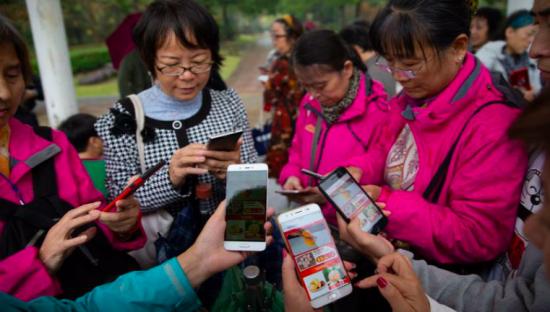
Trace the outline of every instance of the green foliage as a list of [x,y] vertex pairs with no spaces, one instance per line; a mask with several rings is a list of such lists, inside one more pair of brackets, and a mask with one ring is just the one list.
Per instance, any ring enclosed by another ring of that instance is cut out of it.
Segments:
[[79,73],[88,71],[100,68],[111,61],[110,56],[106,47],[99,46],[101,47],[90,47],[82,49],[77,49],[70,51],[70,56],[73,73]]
[[117,78],[115,77],[106,81],[99,83],[91,85],[78,85],[75,78],[75,89],[77,97],[86,97],[109,96],[119,96],[119,91],[118,87]]
[[[103,66],[111,61],[107,48],[103,45],[90,45],[86,46],[82,46],[74,47],[70,49],[69,53],[73,74],[76,74],[101,68]],[[31,61],[31,65],[35,73],[38,73],[38,64],[36,58],[32,56]]]

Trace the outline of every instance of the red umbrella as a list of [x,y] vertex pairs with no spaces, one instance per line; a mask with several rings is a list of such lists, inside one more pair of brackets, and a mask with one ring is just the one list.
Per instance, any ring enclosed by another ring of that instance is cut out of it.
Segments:
[[133,29],[143,14],[140,12],[136,12],[138,13],[133,13],[125,17],[125,18],[109,36],[106,40],[106,45],[107,45],[114,69],[118,69],[123,58],[135,48],[134,43],[132,39],[132,33]]

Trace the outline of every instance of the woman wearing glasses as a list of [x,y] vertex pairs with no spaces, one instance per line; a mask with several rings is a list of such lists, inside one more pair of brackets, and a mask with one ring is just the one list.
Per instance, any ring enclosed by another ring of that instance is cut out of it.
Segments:
[[[136,139],[136,116],[133,102],[126,98],[116,103],[109,113],[100,118],[96,124],[97,133],[104,139],[107,183],[111,196],[115,196],[121,192],[128,177],[141,173],[142,167],[149,168],[163,159],[169,164],[150,179],[135,195],[139,200],[144,214],[163,209],[175,217],[179,213],[189,212],[194,224],[202,224],[225,196],[225,178],[228,165],[236,163],[253,163],[256,159],[247,117],[242,101],[234,90],[216,91],[206,87],[214,72],[218,70],[222,62],[219,52],[219,32],[216,22],[207,10],[193,1],[160,0],[151,3],[134,30],[134,40],[142,58],[155,81],[153,86],[137,95],[144,112],[144,129],[140,133],[143,139],[143,158],[141,162]],[[211,136],[243,129],[244,133],[235,150],[225,152],[208,150],[205,145]],[[183,235],[195,236],[191,229],[180,229]],[[192,212],[197,210],[200,205],[200,215]],[[157,234],[148,240],[157,240]]]
[[289,59],[294,45],[303,32],[302,24],[291,15],[287,15],[274,21],[271,27],[271,36],[274,47],[278,56],[269,69],[268,76],[268,80],[265,85],[264,98],[264,110],[273,112],[271,139],[266,157],[266,161],[270,169],[269,176],[278,179],[281,169],[286,163],[288,159],[288,150],[292,139],[298,106],[304,93],[302,87],[298,84]]
[[507,136],[507,129],[520,113],[516,103],[522,99],[508,87],[492,77],[488,70],[471,54],[467,51],[471,10],[465,1],[447,0],[412,1],[392,0],[377,16],[372,26],[370,35],[376,51],[388,61],[386,68],[403,87],[403,92],[390,101],[391,123],[397,125],[398,131],[381,139],[376,145],[378,153],[371,151],[351,161],[362,173],[361,183],[366,184],[373,180],[382,179],[383,183],[364,187],[391,213],[386,231],[389,236],[405,243],[423,257],[440,265],[458,265],[450,267],[459,271],[479,271],[484,267],[478,264],[491,261],[504,252],[512,236],[521,187],[527,163],[526,155],[521,145]]
[[[384,88],[380,83],[372,80],[366,72],[367,68],[353,49],[349,46],[335,33],[329,30],[315,30],[305,34],[298,40],[291,58],[298,80],[307,91],[301,103],[296,124],[296,130],[289,152],[289,160],[282,170],[279,181],[285,190],[299,190],[308,188],[311,192],[294,196],[293,200],[303,203],[317,203],[323,206],[323,213],[329,223],[336,225],[336,212],[334,207],[327,203],[316,186],[318,182],[300,171],[304,168],[325,175],[342,165],[353,156],[362,154],[370,149],[375,136],[391,125],[385,123],[388,110]],[[381,182],[380,179],[369,183]]]

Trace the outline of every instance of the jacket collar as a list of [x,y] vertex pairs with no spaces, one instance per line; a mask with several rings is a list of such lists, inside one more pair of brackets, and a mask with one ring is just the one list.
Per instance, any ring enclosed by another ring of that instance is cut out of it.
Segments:
[[[357,94],[354,100],[350,106],[343,112],[336,122],[336,124],[348,121],[361,116],[366,113],[368,101],[372,101],[371,96],[371,92],[372,84],[371,82],[367,89],[367,79],[364,73],[360,73],[360,80],[358,89]],[[305,109],[311,111],[318,116],[322,117],[324,119],[321,106],[319,102],[312,97],[308,92],[305,96],[309,100],[305,105]],[[367,91],[370,93],[367,96]]]
[[497,94],[501,93],[490,86],[486,84],[492,84],[490,78],[489,72],[484,68],[479,60],[472,53],[467,53],[464,63],[451,83],[438,94],[427,101],[427,106],[423,108],[418,107],[414,108],[409,104],[415,101],[409,97],[402,91],[396,100],[399,106],[405,119],[412,120],[426,118],[444,120],[464,109],[469,105],[462,105],[471,101],[475,96],[482,96],[487,92],[493,92]]
[[9,146],[10,161],[13,166],[10,175],[10,179],[15,183],[32,169],[61,152],[61,148],[56,144],[44,139],[36,134],[31,127],[19,121],[12,117],[9,121],[9,125],[11,130],[11,134]]

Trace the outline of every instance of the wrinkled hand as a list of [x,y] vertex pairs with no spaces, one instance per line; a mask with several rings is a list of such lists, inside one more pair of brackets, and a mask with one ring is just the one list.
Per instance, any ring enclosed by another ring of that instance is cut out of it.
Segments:
[[346,167],[347,170],[357,182],[360,182],[360,180],[362,176],[363,173],[362,170],[356,167]]
[[[103,223],[114,233],[122,239],[124,239],[138,229],[140,225],[141,211],[139,201],[132,195],[115,203],[116,208],[116,212],[102,212],[99,219]],[[127,186],[139,177],[137,175],[129,179]]]
[[355,284],[356,286],[361,288],[378,287],[381,293],[391,305],[393,311],[400,312],[426,312],[430,311],[430,304],[420,282],[413,269],[411,261],[406,257],[398,253],[393,253],[380,259],[377,266],[379,274],[369,277]]
[[100,215],[100,211],[96,210],[99,206],[100,202],[88,204],[70,210],[48,231],[42,245],[39,250],[39,257],[50,274],[56,273],[61,266],[66,257],[70,255],[74,248],[87,242],[93,238],[97,231],[97,227],[90,227],[75,237],[71,237],[74,230],[83,225],[93,222],[98,219]]
[[361,230],[359,218],[354,218],[349,224],[338,214],[337,216],[340,238],[349,244],[355,249],[370,258],[375,264],[382,257],[392,253],[395,251],[394,247],[387,239],[380,235],[372,235]]
[[[284,304],[285,308],[284,311],[288,312],[317,311],[323,311],[323,309],[313,309],[307,295],[306,290],[302,287],[300,282],[296,273],[294,261],[292,259],[291,255],[287,254],[286,250],[283,248],[282,278],[283,282]],[[356,268],[355,264],[348,262],[344,262],[344,266],[352,280],[358,275],[353,270]]]
[[132,234],[139,226],[137,223],[139,222],[141,213],[140,209],[140,205],[137,199],[133,196],[129,196],[128,198],[120,200],[116,202],[116,212],[101,212],[99,220],[106,225],[111,231],[120,236],[124,236],[124,234]]
[[322,309],[314,310],[310,303],[305,289],[301,285],[296,274],[294,261],[293,261],[291,256],[287,254],[283,248],[282,278],[283,282],[284,304],[285,307],[284,311],[289,312],[299,312],[318,311],[322,311]]
[[205,145],[194,143],[177,150],[172,156],[169,166],[169,175],[172,185],[176,188],[181,187],[185,182],[186,177],[189,175],[200,175],[205,174],[209,171],[203,168],[196,168],[197,165],[205,163],[206,159],[206,149]]
[[303,186],[302,186],[299,178],[295,176],[290,176],[285,182],[282,188],[285,190],[302,190],[303,188]]
[[533,89],[529,90],[527,90],[524,88],[519,88],[519,89],[522,94],[524,98],[527,102],[532,102],[535,98],[536,95],[534,90]]
[[[210,218],[204,227],[194,244],[186,251],[177,257],[178,260],[193,287],[197,287],[205,280],[214,274],[227,269],[241,262],[252,253],[247,252],[229,251],[224,248],[224,237],[226,225],[225,216],[226,208],[224,200],[218,207],[216,211]],[[273,239],[271,234],[272,230],[272,224],[267,220],[264,224],[264,228],[266,232],[266,243],[270,245]],[[274,213],[274,209],[270,207],[267,211],[267,219],[269,220]]]
[[298,194],[295,196],[295,200],[301,204],[305,205],[306,204],[315,203],[321,205],[325,204],[327,201],[323,194],[321,192],[318,187],[309,187],[305,189],[309,192],[307,192],[302,194]]
[[218,179],[222,180],[226,178],[227,170],[228,166],[232,164],[239,164],[241,161],[241,146],[243,143],[242,137],[237,143],[235,149],[232,151],[222,151],[206,150],[205,154],[206,160],[203,166],[201,167],[206,169],[213,175]]
[[363,188],[375,202],[377,200],[380,196],[382,189],[380,186],[374,185],[364,185]]

